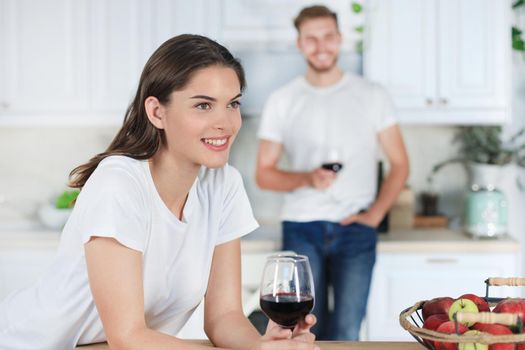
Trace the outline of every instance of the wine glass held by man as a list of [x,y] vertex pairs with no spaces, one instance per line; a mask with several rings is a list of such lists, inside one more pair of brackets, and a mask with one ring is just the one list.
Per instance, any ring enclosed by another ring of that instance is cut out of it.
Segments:
[[204,331],[216,347],[235,349],[315,349],[314,336],[309,331],[316,318],[310,314],[291,332],[270,323],[265,335],[261,336],[242,313],[240,281],[240,237],[257,227],[240,175],[237,170],[227,164],[230,149],[241,125],[240,99],[245,83],[243,68],[226,48],[205,37],[194,35],[181,35],[168,40],[158,48],[145,65],[136,94],[126,113],[123,125],[107,150],[71,172],[70,185],[81,190],[72,214],[63,231],[56,259],[36,284],[9,296],[0,305],[0,349],[72,349],[78,345],[108,341],[110,349],[143,350],[181,349],[190,350],[205,347],[177,338],[177,334],[204,297]]

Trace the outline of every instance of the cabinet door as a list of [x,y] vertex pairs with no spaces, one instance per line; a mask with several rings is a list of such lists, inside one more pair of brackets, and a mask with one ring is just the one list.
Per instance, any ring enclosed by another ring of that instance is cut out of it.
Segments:
[[[399,315],[401,311],[419,301],[431,299],[435,297],[448,296],[455,298],[465,293],[473,293],[481,296],[485,296],[485,286],[484,282],[488,277],[501,276],[517,276],[518,262],[517,256],[512,254],[455,254],[412,254],[408,255],[394,254],[380,254],[376,263],[368,306],[367,318],[368,340],[378,341],[383,340],[414,340],[399,324]],[[493,287],[490,291],[492,297],[519,296],[519,287]]]
[[432,106],[434,102],[436,86],[435,51],[435,10],[436,2],[432,0],[373,0],[367,10],[367,28],[364,51],[364,72],[367,77],[385,86],[392,96],[396,107],[403,109],[410,108],[424,109]]
[[153,28],[151,19],[155,1],[123,0],[92,0],[91,5],[91,32],[92,84],[92,109],[96,111],[105,111],[122,117],[136,90],[143,65],[153,50]]
[[0,58],[0,85],[2,85],[2,96],[0,114],[47,112],[57,112],[86,109],[88,103],[86,82],[87,72],[87,58],[86,34],[87,30],[86,3],[82,0],[0,0],[0,43],[2,48]]
[[438,96],[440,104],[453,108],[483,108],[504,109],[508,103],[505,98],[508,94],[506,83],[509,73],[508,69],[511,65],[509,51],[511,46],[509,32],[508,9],[510,5],[506,6],[507,1],[495,0],[439,0],[439,74],[440,78]]

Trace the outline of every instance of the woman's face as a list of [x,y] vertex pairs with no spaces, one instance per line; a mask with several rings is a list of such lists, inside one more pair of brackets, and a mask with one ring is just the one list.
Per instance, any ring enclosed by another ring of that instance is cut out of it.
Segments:
[[240,101],[241,93],[239,79],[233,69],[218,65],[204,68],[195,72],[187,85],[181,90],[175,91],[171,94],[169,103],[159,108],[163,121],[162,125],[165,132],[167,142],[164,146],[172,158],[178,162],[187,162],[212,168],[222,167],[226,164],[231,146],[241,126]]

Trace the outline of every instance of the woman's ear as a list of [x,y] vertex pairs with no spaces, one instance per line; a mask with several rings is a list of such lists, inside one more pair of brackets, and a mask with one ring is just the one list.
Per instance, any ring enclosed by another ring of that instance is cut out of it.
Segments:
[[163,107],[157,98],[152,96],[148,96],[144,102],[145,111],[150,122],[158,129],[164,129],[164,116]]

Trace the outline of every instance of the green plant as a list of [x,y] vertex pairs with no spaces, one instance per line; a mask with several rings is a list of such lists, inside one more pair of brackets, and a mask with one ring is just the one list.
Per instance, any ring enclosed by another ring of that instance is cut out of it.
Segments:
[[[363,52],[363,42],[362,37],[364,30],[364,26],[362,25],[358,25],[354,27],[354,31],[358,33],[360,37],[360,38],[355,44],[355,48],[356,52],[362,54]],[[352,12],[357,15],[361,14],[363,11],[363,7],[360,2],[354,1],[353,1],[351,5]]]
[[79,190],[72,190],[70,191],[65,191],[60,194],[57,198],[55,202],[55,207],[58,209],[66,209],[71,208],[74,206],[76,199],[80,192]]
[[[525,52],[525,42],[522,36],[523,32],[518,26],[514,25],[513,24],[511,33],[512,39],[512,48],[517,51],[521,52]],[[524,7],[525,3],[525,0],[518,0],[513,3],[512,8],[516,11]]]
[[511,136],[507,141],[503,141],[501,135],[502,130],[500,126],[469,126],[459,128],[454,138],[454,143],[460,143],[460,155],[456,157],[442,161],[433,166],[430,173],[427,177],[427,183],[431,185],[435,174],[442,168],[448,164],[462,162],[460,163],[470,162],[495,165],[504,165],[515,161],[517,165],[525,164],[525,159],[520,156],[525,149],[525,142],[524,138],[525,132],[525,128],[523,128]]

